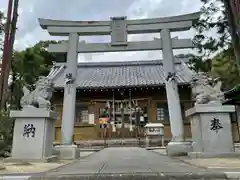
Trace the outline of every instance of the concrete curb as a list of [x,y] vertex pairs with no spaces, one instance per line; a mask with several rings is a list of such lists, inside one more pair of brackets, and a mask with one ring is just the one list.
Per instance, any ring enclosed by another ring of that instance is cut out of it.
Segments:
[[240,179],[240,172],[226,172],[222,173],[143,173],[121,174],[83,174],[61,175],[39,175],[41,174],[31,176],[23,175],[4,176],[0,176],[0,180],[92,180],[96,179],[101,180],[150,180],[198,180],[202,179],[209,180],[233,180]]
[[105,148],[97,148],[99,149],[95,148],[79,148],[81,154],[81,152],[97,152],[102,150]]
[[65,175],[53,175],[30,177],[29,180],[92,180],[96,179],[101,180],[153,180],[198,180],[202,179],[209,180],[230,180],[239,179],[240,177],[240,173],[231,172],[228,172],[224,173],[143,173],[123,174],[85,174],[77,175],[79,174]]
[[164,147],[159,146],[161,147],[145,147],[146,150],[157,150],[162,149],[160,150],[166,149],[165,145]]

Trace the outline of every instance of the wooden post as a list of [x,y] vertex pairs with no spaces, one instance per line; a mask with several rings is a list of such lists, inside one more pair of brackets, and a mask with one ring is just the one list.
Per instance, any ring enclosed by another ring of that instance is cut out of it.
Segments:
[[113,97],[112,110],[112,117],[113,125],[112,129],[113,133],[112,131],[113,136],[116,136],[116,126],[115,121],[116,123],[115,114],[115,94],[113,90]]
[[103,133],[104,139],[104,145],[106,148],[107,142],[107,124],[106,127],[104,129],[104,135]]
[[112,118],[111,113],[112,115],[112,108],[110,100],[109,103],[109,116],[108,129],[108,139],[111,140],[112,136],[112,125],[111,124]]
[[148,101],[147,110],[148,119],[148,123],[152,121],[151,110],[152,112],[152,101],[149,97]]
[[138,137],[138,129],[137,116],[137,112],[136,103],[134,109],[135,107],[135,123],[136,129],[135,134],[137,140]]
[[130,108],[129,115],[129,119],[130,123],[129,121],[130,125],[129,129],[130,133],[131,138],[132,136],[133,129],[132,124],[132,99],[131,90],[129,90],[129,110]]
[[123,135],[124,131],[123,133],[124,129],[124,113],[123,102],[121,102],[121,137],[123,140],[124,137],[124,133]]
[[[1,70],[0,87],[0,91],[1,105],[5,103],[4,100],[5,99],[4,96],[4,77],[6,73],[6,64],[9,56],[10,48],[9,44],[10,30],[11,26],[12,8],[13,0],[9,0],[8,7],[7,17],[6,24],[4,32],[5,35],[4,36],[3,53],[2,59]],[[1,106],[1,110],[3,110],[4,107]]]
[[9,38],[9,45],[6,62],[5,73],[3,73],[3,82],[2,95],[1,108],[4,108],[6,104],[7,98],[9,97],[8,84],[9,74],[11,69],[13,52],[14,41],[15,41],[16,28],[18,13],[19,0],[14,0],[13,10],[13,14],[11,26],[11,30]]

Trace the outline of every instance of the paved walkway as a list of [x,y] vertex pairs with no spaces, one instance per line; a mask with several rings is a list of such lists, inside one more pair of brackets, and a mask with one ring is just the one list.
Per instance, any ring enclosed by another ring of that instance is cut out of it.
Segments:
[[[191,160],[185,157],[179,158],[170,158],[160,151],[155,150],[149,151],[142,148],[132,147],[125,147],[123,148],[107,148],[101,151],[95,153],[82,159],[77,160],[74,162],[44,173],[36,174],[23,174],[18,176],[17,174],[10,176],[0,177],[0,179],[9,179],[38,180],[68,179],[100,179],[105,180],[113,179],[117,180],[119,179],[130,180],[139,178],[148,180],[163,179],[213,179],[240,179],[240,175],[238,167],[234,173],[232,169],[236,166],[236,161],[229,169],[221,168],[209,168],[209,162],[212,167],[212,160],[216,161],[213,165],[226,164],[225,159],[197,159]],[[203,167],[196,167],[200,165]],[[205,166],[202,164],[208,164]]]
[[187,164],[180,161],[176,159],[170,159],[169,157],[162,155],[140,148],[134,147],[132,148],[128,147],[123,148],[107,148],[90,156],[59,168],[48,172],[47,175],[75,174],[91,174],[120,173],[138,173],[167,172],[172,172],[176,173],[181,172],[188,172],[192,173],[197,172],[206,172],[207,170],[203,168],[198,168]]

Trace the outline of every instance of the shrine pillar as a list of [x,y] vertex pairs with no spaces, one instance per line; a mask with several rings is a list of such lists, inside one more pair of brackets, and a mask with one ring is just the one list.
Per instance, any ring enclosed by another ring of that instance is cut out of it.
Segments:
[[78,56],[77,49],[79,41],[79,35],[76,33],[73,33],[69,34],[69,42],[68,46],[67,59],[65,75],[65,86],[64,90],[63,111],[62,117],[61,138],[61,144],[64,145],[72,145],[72,137],[74,134],[74,127],[75,115],[76,95],[76,81],[78,60]]
[[63,159],[75,159],[79,155],[77,152],[77,146],[73,145],[72,138],[74,134],[75,111],[76,99],[76,80],[77,74],[78,58],[78,54],[77,50],[79,41],[79,37],[78,33],[70,33],[69,36],[66,67],[65,76],[64,98],[63,103],[63,113],[62,117],[61,136],[61,145],[56,147],[56,149],[60,151],[60,158]]
[[192,150],[191,144],[187,142],[184,142],[184,131],[182,115],[178,90],[178,86],[175,73],[174,62],[174,56],[173,52],[171,36],[170,31],[169,29],[162,29],[161,31],[162,45],[163,63],[165,78],[165,84],[167,97],[168,107],[170,122],[171,129],[172,139],[170,143],[168,143],[167,150],[168,155],[172,156],[186,154]]

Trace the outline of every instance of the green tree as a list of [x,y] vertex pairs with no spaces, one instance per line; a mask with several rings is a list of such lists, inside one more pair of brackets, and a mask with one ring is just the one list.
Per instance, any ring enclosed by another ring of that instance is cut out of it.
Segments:
[[14,54],[12,66],[12,77],[13,83],[12,83],[10,88],[12,93],[11,98],[11,102],[12,108],[16,109],[20,109],[21,108],[20,104],[20,100],[23,94],[22,89],[23,86],[27,86],[30,90],[34,89],[34,86],[40,75],[41,76],[47,76],[52,65],[56,58],[55,54],[51,53],[48,52],[46,48],[49,44],[50,43],[57,43],[54,41],[41,41],[35,45],[20,52],[14,52]]
[[196,72],[201,72],[199,71],[206,72],[210,72],[212,67],[212,64],[211,59],[206,59],[208,60],[203,61],[201,56],[197,56],[193,54],[189,53],[190,54],[179,54],[175,56],[178,58],[187,58],[191,60],[187,63],[190,64],[190,68]]
[[[221,1],[215,0],[207,1],[209,0],[200,0],[204,3],[201,9],[201,17],[200,19],[194,26],[196,30],[196,34],[194,38],[194,41],[195,45],[202,57],[207,58],[211,57],[213,54],[220,50],[225,48],[228,49],[231,45],[231,38],[229,32],[229,28],[225,10],[224,5]],[[215,36],[212,35],[215,34]]]
[[11,151],[12,138],[13,132],[12,134],[13,126],[13,119],[9,117],[9,110],[5,111],[2,111],[0,114],[0,147],[0,157],[4,157],[9,156],[10,151]]
[[[194,70],[199,71],[209,72],[211,75],[220,77],[223,82],[224,89],[230,88],[238,83],[237,79],[239,75],[239,70],[237,67],[237,62],[236,58],[234,54],[234,49],[236,46],[236,38],[233,34],[231,27],[233,26],[229,26],[228,8],[226,8],[226,4],[224,4],[224,0],[200,0],[204,3],[201,9],[201,19],[193,26],[196,30],[196,34],[193,40],[194,43],[199,55],[193,55],[190,62]],[[232,38],[232,37],[234,37],[234,42]],[[239,46],[239,39],[238,44]]]
[[228,48],[230,49],[225,50],[217,55],[212,61],[212,68],[210,74],[215,77],[219,77],[220,79],[223,83],[222,88],[223,90],[227,90],[231,89],[236,85],[240,83],[239,74],[238,69],[233,59],[234,59],[234,52],[232,48]]
[[47,49],[50,43],[51,44],[56,44],[62,41],[56,42],[58,41],[41,41],[37,43],[33,48],[38,51],[39,55],[43,58],[43,62],[42,64],[40,74],[41,72],[41,76],[47,76],[51,67],[52,67],[54,61],[55,63],[56,59],[56,53],[49,53]]
[[[235,26],[233,13],[231,8],[229,0],[201,0],[204,4],[201,9],[202,15],[199,22],[196,24],[197,34],[194,39],[201,53],[204,50],[205,55],[210,55],[216,51],[225,48],[225,49],[230,48],[234,49],[235,56],[234,60],[240,69],[240,41],[239,36],[237,33],[236,26]],[[216,34],[216,36],[212,36],[214,31]],[[211,33],[209,35],[209,32],[213,32]]]
[[[13,119],[9,118],[9,114],[10,113],[2,111],[4,112],[0,112],[0,156],[6,156],[6,152],[9,152],[10,149],[8,145],[11,144],[12,136],[11,129],[12,131],[12,120]],[[5,17],[3,13],[3,12],[0,11],[0,59],[2,58],[1,55],[2,50],[3,46],[2,47],[3,43],[4,25],[4,21]]]

